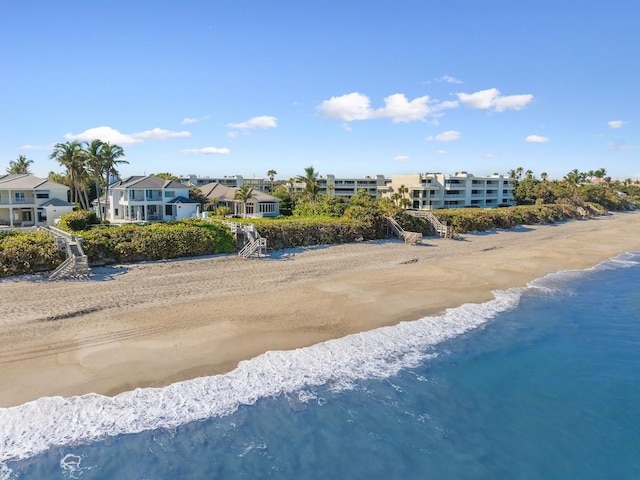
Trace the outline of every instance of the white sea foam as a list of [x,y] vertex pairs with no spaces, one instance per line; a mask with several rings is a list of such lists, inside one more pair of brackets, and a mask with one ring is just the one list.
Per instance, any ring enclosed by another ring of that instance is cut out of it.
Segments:
[[[291,351],[273,351],[240,363],[236,369],[227,374],[184,381],[162,388],[146,388],[122,393],[112,398],[94,394],[66,398],[47,397],[15,407],[0,409],[0,480],[12,474],[3,462],[33,456],[53,446],[83,443],[110,436],[160,428],[174,428],[185,423],[233,413],[241,405],[251,405],[261,398],[297,391],[301,401],[310,400],[309,387],[327,384],[334,389],[348,388],[358,379],[390,377],[401,369],[414,367],[431,354],[429,347],[473,329],[500,313],[516,306],[524,289],[494,292],[494,300],[481,304],[468,304],[448,310],[441,316],[425,318],[346,337]],[[620,256],[613,262],[639,262],[639,255]],[[544,280],[532,283],[531,287],[541,288],[554,277],[549,276]]]

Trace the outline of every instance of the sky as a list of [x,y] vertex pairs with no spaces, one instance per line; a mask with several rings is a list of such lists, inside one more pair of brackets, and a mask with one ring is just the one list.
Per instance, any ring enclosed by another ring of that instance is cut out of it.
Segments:
[[586,171],[604,168],[613,179],[640,178],[640,34],[637,28],[640,8],[636,0],[581,1],[447,0],[322,0],[210,0],[152,1],[130,0],[2,0],[0,18],[0,173],[21,154],[34,161],[31,171],[39,177],[64,170],[50,155],[56,143],[97,138],[122,146],[129,164],[120,166],[121,176],[169,172],[176,175],[267,177],[267,170],[277,170],[276,179],[288,179],[312,165],[320,175],[343,177],[465,171],[480,176],[495,173],[505,174],[518,167],[559,179],[574,169]]

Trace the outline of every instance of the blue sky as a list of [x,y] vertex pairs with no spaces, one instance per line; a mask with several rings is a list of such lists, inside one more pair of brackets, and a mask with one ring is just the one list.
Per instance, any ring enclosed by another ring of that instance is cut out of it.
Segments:
[[0,172],[21,153],[34,161],[33,172],[41,177],[63,168],[48,158],[54,143],[97,138],[122,145],[130,164],[120,167],[123,175],[163,172],[178,174],[263,176],[272,168],[281,180],[300,174],[311,164],[321,175],[354,176],[424,172],[452,173],[463,170],[479,175],[505,173],[518,166],[559,179],[575,167],[582,171],[604,168],[614,179],[639,178],[640,41],[637,26],[640,8],[634,0],[580,2],[491,0],[430,1],[426,0],[368,1],[242,1],[220,0],[142,1],[6,0],[0,16]]

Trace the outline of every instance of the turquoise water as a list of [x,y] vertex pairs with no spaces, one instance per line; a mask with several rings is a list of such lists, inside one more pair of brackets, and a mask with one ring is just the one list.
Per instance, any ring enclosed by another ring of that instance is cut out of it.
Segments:
[[496,293],[496,300],[484,305],[469,305],[449,311],[445,316],[407,323],[293,352],[275,352],[242,364],[238,370],[227,375],[178,384],[167,389],[139,390],[110,400],[96,395],[71,399],[44,399],[0,413],[0,479],[163,479],[242,478],[495,479],[640,479],[640,254],[627,254],[584,272],[564,272],[536,281],[527,289]]

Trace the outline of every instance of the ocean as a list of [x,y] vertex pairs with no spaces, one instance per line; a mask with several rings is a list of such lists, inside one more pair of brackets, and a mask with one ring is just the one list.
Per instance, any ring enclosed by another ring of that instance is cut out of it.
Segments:
[[46,398],[17,407],[0,410],[0,479],[274,479],[640,479],[640,253],[627,253],[584,271],[560,272],[532,282],[527,288],[495,292],[495,299],[482,305],[467,304],[444,314],[331,341],[290,352],[271,352],[241,364],[229,374],[183,382],[160,389],[141,389],[111,398],[94,395],[66,399]]

